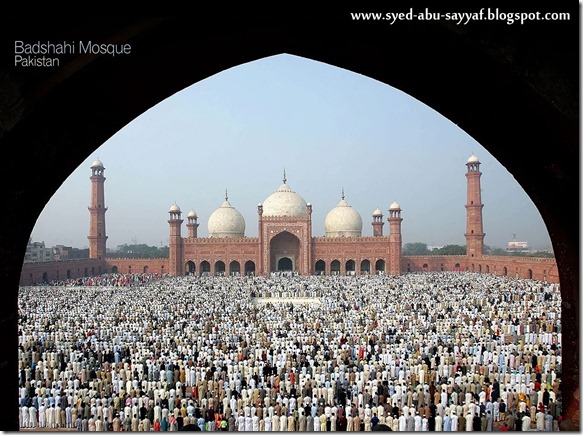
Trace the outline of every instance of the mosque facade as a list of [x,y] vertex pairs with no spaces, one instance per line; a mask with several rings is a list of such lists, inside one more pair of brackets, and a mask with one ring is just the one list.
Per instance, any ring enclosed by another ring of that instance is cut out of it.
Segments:
[[169,257],[165,259],[108,259],[106,255],[105,180],[103,163],[97,159],[91,166],[91,191],[89,243],[89,259],[70,262],[28,263],[22,266],[21,285],[29,285],[44,281],[68,279],[105,273],[157,273],[175,276],[188,275],[214,275],[218,276],[245,275],[268,275],[274,273],[292,273],[302,275],[355,275],[378,274],[399,275],[406,272],[441,271],[468,271],[560,282],[555,259],[483,255],[485,233],[483,226],[479,159],[473,154],[466,163],[467,190],[465,239],[467,252],[465,256],[403,256],[401,230],[403,218],[400,206],[396,201],[388,207],[388,235],[384,233],[385,220],[381,210],[375,210],[371,216],[372,236],[362,236],[363,218],[346,200],[343,193],[340,202],[325,217],[325,236],[315,236],[312,232],[312,206],[290,187],[284,174],[283,183],[257,207],[258,237],[245,237],[246,223],[242,215],[229,201],[227,194],[222,205],[208,217],[208,237],[198,237],[199,217],[193,209],[184,215],[177,203],[169,207]]

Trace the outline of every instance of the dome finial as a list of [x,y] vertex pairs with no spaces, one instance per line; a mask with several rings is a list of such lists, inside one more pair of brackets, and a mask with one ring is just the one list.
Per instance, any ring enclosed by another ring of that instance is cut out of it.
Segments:
[[344,187],[342,187],[342,192],[341,199],[344,200],[345,198]]
[[283,182],[285,185],[287,181],[285,168],[284,167],[283,174]]
[[228,201],[228,191],[229,190],[225,189],[225,201]]

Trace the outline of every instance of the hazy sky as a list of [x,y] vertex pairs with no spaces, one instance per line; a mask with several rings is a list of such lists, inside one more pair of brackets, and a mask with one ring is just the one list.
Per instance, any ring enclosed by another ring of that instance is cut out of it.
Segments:
[[363,236],[372,235],[372,212],[379,207],[387,219],[389,205],[395,200],[401,205],[403,243],[422,242],[430,245],[465,244],[466,160],[475,153],[481,161],[483,214],[486,246],[503,247],[514,238],[536,248],[550,247],[550,238],[538,210],[509,172],[469,135],[431,108],[397,89],[355,73],[296,56],[278,55],[235,67],[199,82],[159,103],[114,135],[74,171],[44,208],[31,235],[34,241],[43,241],[49,246],[60,244],[82,248],[88,245],[91,163],[98,157],[105,166],[105,191],[107,248],[134,242],[157,246],[169,244],[168,210],[175,201],[180,207],[185,221],[189,210],[195,210],[199,217],[199,236],[206,237],[208,216],[223,203],[226,188],[230,202],[246,219],[246,236],[257,236],[257,206],[281,185],[284,168],[289,186],[313,206],[313,236],[324,236],[324,221],[328,212],[339,203],[343,187],[347,202],[359,212],[363,221]]

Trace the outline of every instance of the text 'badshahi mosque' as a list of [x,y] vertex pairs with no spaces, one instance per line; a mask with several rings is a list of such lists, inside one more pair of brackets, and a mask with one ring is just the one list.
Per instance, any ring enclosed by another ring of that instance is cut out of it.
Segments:
[[348,204],[343,195],[338,205],[329,212],[325,220],[325,236],[312,235],[312,205],[306,201],[288,185],[284,172],[283,182],[278,189],[257,206],[258,237],[245,237],[246,222],[240,212],[229,203],[228,198],[208,217],[208,237],[198,237],[198,216],[193,210],[186,214],[186,233],[184,233],[182,211],[176,203],[169,208],[169,257],[160,259],[106,258],[106,244],[105,167],[99,159],[91,165],[91,191],[89,243],[89,259],[24,264],[21,276],[21,286],[54,280],[67,279],[110,273],[156,273],[174,276],[186,275],[205,276],[269,275],[273,273],[287,273],[303,275],[360,275],[375,274],[398,275],[410,272],[447,271],[466,271],[559,282],[556,259],[483,255],[484,239],[480,178],[480,160],[473,154],[466,162],[467,185],[466,255],[442,255],[402,256],[401,226],[403,222],[402,211],[398,203],[394,202],[388,207],[388,235],[384,233],[385,220],[381,210],[375,210],[372,215],[373,236],[362,236],[363,221],[360,214]]

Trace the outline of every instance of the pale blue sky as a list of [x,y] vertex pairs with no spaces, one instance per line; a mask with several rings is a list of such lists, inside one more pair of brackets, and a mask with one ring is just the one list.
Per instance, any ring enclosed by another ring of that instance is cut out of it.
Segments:
[[82,248],[87,246],[89,215],[91,161],[99,158],[105,165],[106,228],[109,248],[133,242],[159,246],[168,244],[168,209],[175,202],[182,208],[184,220],[189,210],[194,209],[199,217],[199,236],[207,237],[207,218],[223,202],[226,188],[231,204],[243,214],[246,222],[246,236],[257,236],[257,205],[279,187],[285,169],[289,186],[313,206],[313,235],[324,235],[325,216],[339,201],[343,187],[348,202],[363,216],[363,235],[372,235],[372,213],[377,207],[382,210],[386,221],[388,206],[395,200],[401,204],[403,243],[423,242],[429,245],[465,244],[466,161],[473,152],[481,161],[485,243],[493,247],[503,247],[514,238],[536,248],[550,248],[550,238],[538,210],[508,171],[472,138],[450,121],[423,103],[396,89],[362,75],[296,56],[278,55],[235,67],[199,82],[159,103],[114,135],[73,172],[43,210],[32,233],[33,241],[43,241],[49,246],[60,244]]

